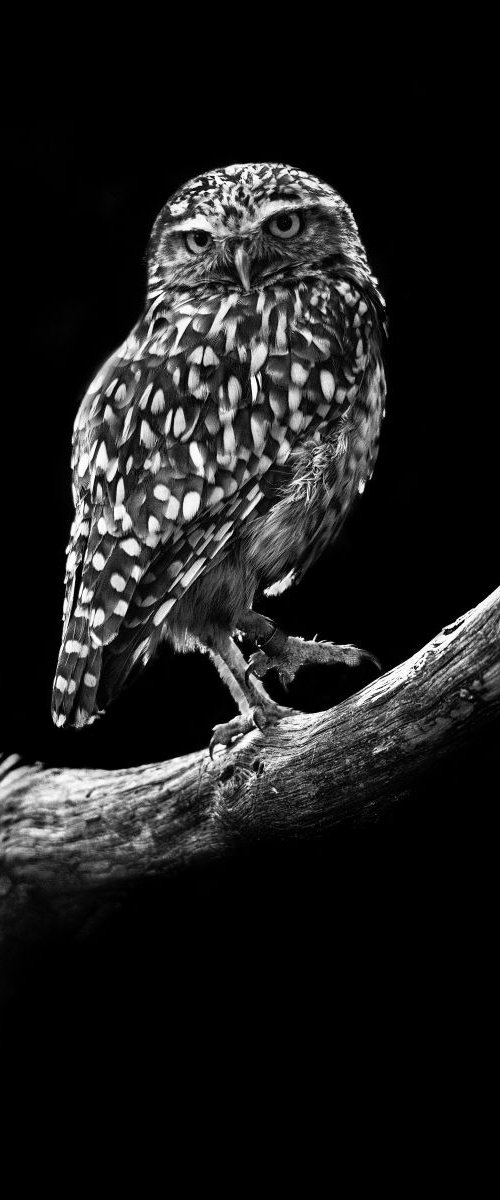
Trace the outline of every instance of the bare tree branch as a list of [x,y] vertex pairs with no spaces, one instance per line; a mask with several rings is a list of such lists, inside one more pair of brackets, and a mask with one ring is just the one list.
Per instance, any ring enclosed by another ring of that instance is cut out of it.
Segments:
[[273,729],[248,735],[228,754],[220,754],[213,763],[206,750],[163,763],[116,771],[46,768],[41,765],[22,766],[13,755],[0,765],[0,929],[17,940],[59,922],[80,924],[89,913],[125,891],[135,881],[161,877],[185,864],[226,855],[236,846],[257,836],[305,836],[376,812],[389,800],[408,792],[440,761],[476,738],[500,713],[500,589],[449,626],[413,657],[330,711],[292,716]]

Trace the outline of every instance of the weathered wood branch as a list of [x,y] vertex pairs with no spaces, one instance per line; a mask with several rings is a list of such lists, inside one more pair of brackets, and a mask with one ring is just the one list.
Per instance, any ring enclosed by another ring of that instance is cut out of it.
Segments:
[[0,768],[0,929],[18,939],[55,921],[78,922],[113,896],[122,894],[134,881],[163,876],[182,865],[225,855],[243,841],[268,835],[301,837],[375,812],[388,801],[410,791],[436,763],[473,740],[500,714],[500,589],[445,629],[413,657],[330,711],[293,716],[274,729],[249,735],[233,750],[211,761],[207,750],[162,763],[117,771],[45,768],[41,765],[22,766],[12,756]]

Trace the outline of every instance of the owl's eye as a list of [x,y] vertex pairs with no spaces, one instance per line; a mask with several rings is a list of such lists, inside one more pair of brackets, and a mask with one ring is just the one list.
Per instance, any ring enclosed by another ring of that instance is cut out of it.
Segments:
[[193,230],[185,234],[185,243],[191,254],[199,254],[206,250],[212,240],[210,234],[204,230]]
[[302,227],[302,223],[300,215],[296,212],[284,212],[271,219],[268,223],[268,228],[271,234],[282,239],[288,239],[296,236]]

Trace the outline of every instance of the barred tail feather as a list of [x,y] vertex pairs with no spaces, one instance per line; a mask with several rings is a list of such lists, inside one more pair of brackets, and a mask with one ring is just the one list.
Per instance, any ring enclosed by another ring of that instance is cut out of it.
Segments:
[[52,705],[52,714],[54,722],[57,726],[68,725],[80,727],[93,721],[99,713],[96,701],[96,696],[101,672],[102,658],[102,646],[93,646],[89,639],[88,617],[73,617],[68,623],[59,656],[53,688]]
[[135,590],[150,556],[150,550],[131,537],[119,540],[102,528],[100,519],[89,529],[80,519],[68,550],[63,636],[54,683],[52,707],[53,721],[60,726],[67,724],[80,727],[95,719],[100,711],[97,702],[97,694],[102,668],[104,649],[116,637]]

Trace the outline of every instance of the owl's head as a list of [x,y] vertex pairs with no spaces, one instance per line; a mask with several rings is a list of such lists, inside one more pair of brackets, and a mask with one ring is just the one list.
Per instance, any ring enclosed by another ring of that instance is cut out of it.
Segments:
[[184,290],[212,288],[249,290],[269,285],[290,282],[327,268],[349,266],[364,277],[370,276],[366,257],[351,210],[335,190],[317,178],[295,168],[281,164],[238,164],[198,176],[179,189],[161,211],[153,228],[148,258],[150,288],[165,287]]

